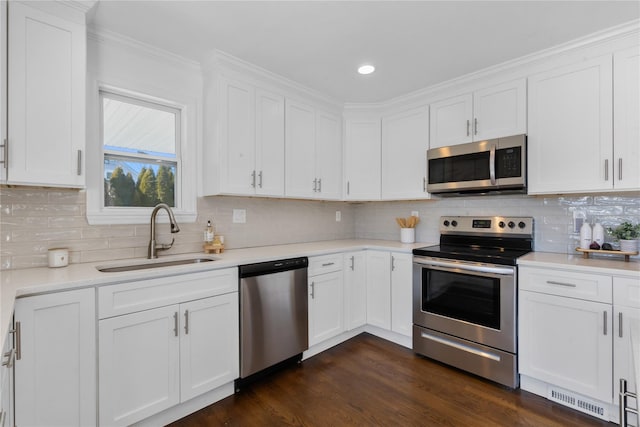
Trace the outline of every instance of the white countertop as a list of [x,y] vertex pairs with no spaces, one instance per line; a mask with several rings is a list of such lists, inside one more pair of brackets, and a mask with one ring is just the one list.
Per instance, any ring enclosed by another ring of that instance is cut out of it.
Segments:
[[36,268],[0,271],[0,338],[5,337],[11,321],[15,299],[27,296],[136,280],[142,280],[186,273],[212,270],[259,262],[303,256],[315,256],[353,250],[373,249],[386,250],[410,253],[414,248],[434,244],[432,243],[420,243],[406,244],[394,241],[374,240],[342,240],[338,241],[326,241],[228,250],[221,254],[210,254],[196,253],[161,257],[153,262],[158,262],[188,258],[212,258],[217,261],[124,272],[113,272],[107,273],[98,271],[96,267],[144,263],[150,261],[143,258],[92,263],[74,264],[60,268]]
[[640,261],[634,260],[625,263],[624,258],[592,258],[586,259],[579,255],[571,255],[558,253],[538,252],[532,252],[518,259],[518,265],[523,266],[527,266],[549,268],[574,268],[579,269],[584,272],[588,272],[628,277],[640,278]]

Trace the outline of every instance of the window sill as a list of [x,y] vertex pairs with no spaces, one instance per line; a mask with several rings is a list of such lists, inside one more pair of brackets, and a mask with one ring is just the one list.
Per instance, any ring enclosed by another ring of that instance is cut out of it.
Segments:
[[[115,211],[87,212],[87,220],[90,225],[115,225],[138,224],[149,224],[151,213],[153,208],[144,208],[129,212]],[[173,210],[174,215],[178,224],[185,223],[195,223],[197,218],[197,213],[178,210]],[[166,212],[160,211],[158,215],[158,223],[168,223],[168,219]]]

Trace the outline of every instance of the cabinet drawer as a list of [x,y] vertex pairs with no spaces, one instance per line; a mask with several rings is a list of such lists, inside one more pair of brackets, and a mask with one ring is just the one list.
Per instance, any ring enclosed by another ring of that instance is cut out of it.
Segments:
[[613,301],[615,305],[620,305],[630,307],[640,308],[640,279],[634,278],[613,277]]
[[308,258],[309,259],[308,275],[313,276],[330,272],[341,271],[343,266],[343,257],[341,253],[334,254]]
[[590,274],[564,270],[543,269],[526,267],[520,267],[519,274],[519,285],[520,289],[573,298],[598,302],[608,303],[612,303],[612,277],[604,275]]
[[220,270],[173,276],[156,279],[137,281],[113,285],[103,286],[98,289],[98,300],[99,318],[101,319],[178,303],[238,291],[238,268],[229,268]]

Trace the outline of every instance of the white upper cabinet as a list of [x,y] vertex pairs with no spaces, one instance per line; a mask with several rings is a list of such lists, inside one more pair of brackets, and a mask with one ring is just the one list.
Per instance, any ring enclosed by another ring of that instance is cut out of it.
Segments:
[[429,111],[427,105],[382,118],[382,186],[381,193],[382,199],[392,200],[425,198],[429,196],[426,190],[427,167],[426,152],[429,147]]
[[5,147],[6,182],[10,184],[70,187],[84,187],[85,182],[84,163],[85,133],[86,25],[66,20],[22,3],[11,2],[9,6],[8,61],[8,147]]
[[254,87],[239,81],[220,79],[220,89],[219,154],[221,158],[219,172],[221,194],[280,196],[284,196],[284,97]]
[[347,119],[345,125],[345,200],[380,200],[381,194],[381,139],[380,120],[376,118],[370,119]]
[[430,109],[430,148],[434,148],[526,133],[526,79],[521,79],[483,89],[470,93],[450,98],[431,104]]
[[339,117],[317,109],[310,105],[287,99],[286,104],[286,149],[285,154],[286,176],[286,196],[293,197],[323,199],[340,199],[341,195],[342,169],[341,121]]
[[614,131],[614,145],[613,168],[614,172],[613,183],[615,189],[640,189],[640,46],[636,46],[614,54]]
[[615,169],[612,160],[613,149],[612,144],[612,55],[606,55],[537,74],[529,78],[528,188],[530,194],[577,192],[613,189]]

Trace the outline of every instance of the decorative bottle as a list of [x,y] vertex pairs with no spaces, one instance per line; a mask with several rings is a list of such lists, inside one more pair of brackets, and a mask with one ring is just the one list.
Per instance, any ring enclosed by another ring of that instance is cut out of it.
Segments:
[[595,242],[601,247],[604,242],[604,230],[603,226],[599,223],[596,223],[593,228],[593,232],[592,239]]
[[589,249],[592,241],[592,230],[590,225],[586,222],[584,222],[580,230],[580,248],[583,249]]
[[212,244],[214,240],[214,230],[210,220],[207,221],[207,226],[204,232],[204,242],[207,244]]

